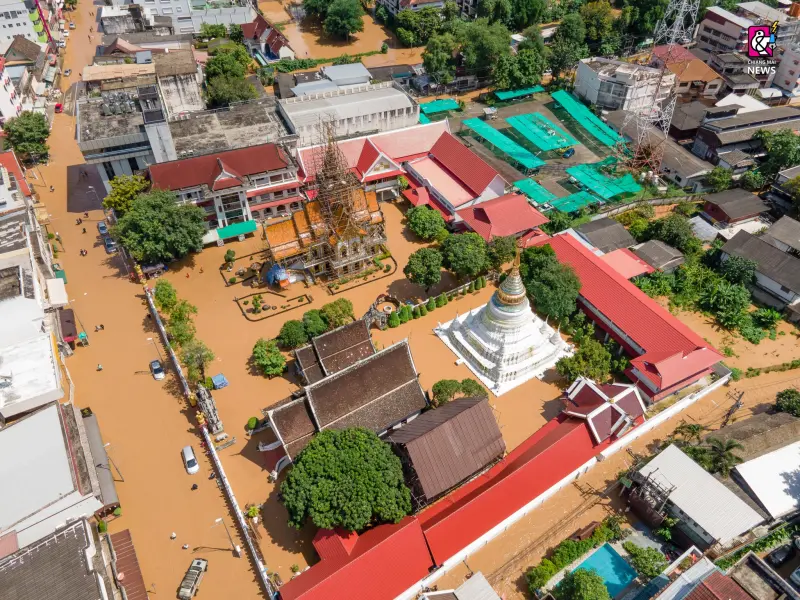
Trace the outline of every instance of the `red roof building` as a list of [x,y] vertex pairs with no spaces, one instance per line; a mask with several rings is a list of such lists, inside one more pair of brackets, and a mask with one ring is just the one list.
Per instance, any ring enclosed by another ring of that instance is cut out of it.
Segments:
[[610,438],[618,438],[625,434],[635,424],[640,422],[645,412],[645,406],[635,385],[614,383],[610,384],[598,384],[586,378],[580,377],[566,390],[564,414],[583,420],[587,423],[595,442],[599,444]]
[[753,597],[733,579],[719,572],[714,572],[707,577],[686,596],[686,600],[753,600]]
[[433,565],[419,521],[416,517],[407,517],[397,524],[380,525],[361,534],[322,530],[314,537],[314,546],[322,560],[310,569],[298,575],[280,588],[281,600],[330,600],[334,598],[357,598],[361,600],[385,600],[397,596],[425,577]]
[[240,221],[267,219],[288,214],[301,209],[300,184],[295,166],[288,154],[281,147],[274,144],[264,144],[240,149],[151,165],[149,175],[153,188],[174,191],[182,200],[191,201],[206,210],[209,228],[225,226]]
[[626,279],[631,279],[640,275],[652,273],[656,270],[627,248],[620,248],[604,254],[600,258]]
[[294,58],[294,53],[289,44],[288,40],[283,34],[261,15],[257,15],[253,22],[242,25],[245,46],[249,49],[251,54],[260,53],[265,59],[286,58]]
[[466,226],[489,242],[495,237],[513,236],[518,237],[531,233],[549,220],[536,209],[529,204],[525,196],[515,193],[511,193],[456,212]]
[[620,344],[633,358],[626,374],[637,383],[640,390],[651,403],[686,387],[709,373],[712,366],[722,360],[722,356],[702,338],[626,279],[611,266],[570,235],[557,235],[547,241],[561,262],[572,266],[581,281],[579,303],[589,317]]
[[9,150],[0,153],[0,163],[9,173],[13,177],[12,190],[15,186],[26,198],[32,195],[31,190],[25,178],[21,167],[13,150]]

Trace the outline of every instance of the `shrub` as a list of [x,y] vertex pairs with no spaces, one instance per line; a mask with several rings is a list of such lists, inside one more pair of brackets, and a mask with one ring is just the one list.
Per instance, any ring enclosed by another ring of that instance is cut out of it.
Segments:
[[412,313],[410,307],[407,305],[403,305],[399,311],[399,319],[401,324],[408,322],[412,317]]
[[388,328],[394,328],[398,327],[401,323],[399,316],[397,311],[393,311],[390,315],[388,319]]
[[786,412],[796,417],[800,417],[800,391],[793,388],[789,388],[784,390],[783,390],[776,395],[776,409],[781,412]]
[[435,310],[437,306],[437,305],[436,301],[434,297],[431,297],[428,301],[426,306],[427,312],[431,312]]
[[648,581],[656,577],[668,566],[668,562],[663,554],[654,548],[651,547],[643,548],[636,545],[631,542],[625,542],[622,547],[628,552],[631,557],[631,563],[634,568],[641,577]]
[[425,316],[429,313],[425,304],[421,304],[418,308],[417,310],[419,311],[420,316]]
[[299,565],[295,564],[292,564],[290,567],[290,571],[295,574],[300,572],[300,568]]
[[114,509],[113,514],[115,517],[119,517],[122,515],[122,511],[121,507],[118,507]]
[[102,534],[107,532],[107,525],[105,521],[104,520],[100,520],[97,524],[97,528],[98,532]]
[[472,280],[469,284],[468,288],[468,292],[472,293],[475,292],[476,288],[475,287],[475,282],[473,281]]
[[225,253],[224,257],[224,261],[227,263],[233,263],[235,259],[236,254],[234,250],[232,249],[228,249]]
[[388,44],[384,42],[381,46],[381,48],[380,50],[382,54],[387,54],[389,49],[389,48]]
[[767,329],[773,328],[781,318],[781,313],[776,310],[769,308],[760,308],[755,311],[751,315],[754,323],[758,326]]
[[413,319],[417,319],[420,318],[421,314],[419,307],[414,307],[413,312],[412,310]]
[[438,307],[442,307],[446,305],[448,301],[447,298],[446,294],[442,293],[436,299],[436,306]]
[[234,276],[230,277],[229,280],[228,280],[230,284],[235,284],[237,281],[237,277]]
[[247,424],[247,429],[251,431],[255,429],[257,427],[258,423],[258,418],[256,417],[252,417],[248,419]]
[[277,337],[278,344],[286,348],[297,348],[307,343],[308,337],[303,322],[296,320],[289,320],[284,323]]

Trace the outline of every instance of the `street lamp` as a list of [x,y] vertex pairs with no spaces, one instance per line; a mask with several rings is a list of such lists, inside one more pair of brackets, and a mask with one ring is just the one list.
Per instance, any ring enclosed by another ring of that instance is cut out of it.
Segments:
[[159,360],[163,362],[158,346],[155,341],[153,337],[148,337],[147,340],[148,341],[152,342],[156,350],[159,357]]
[[88,191],[87,194],[88,197],[88,193],[92,193],[94,196],[96,202],[100,204],[100,200],[98,195],[94,187],[94,186],[89,185],[87,188]]
[[215,525],[211,526],[214,527],[217,525],[222,524],[225,529],[231,545],[232,550],[237,557],[240,556],[240,549],[235,544],[233,540],[229,530],[223,518],[219,518],[215,519]]
[[[124,477],[116,464],[108,453],[106,451],[106,456],[108,460],[117,472],[120,478],[120,482],[125,482]],[[105,468],[111,470],[107,464],[97,464],[96,467],[99,468]],[[106,448],[110,447],[111,443],[107,443],[102,447]]]

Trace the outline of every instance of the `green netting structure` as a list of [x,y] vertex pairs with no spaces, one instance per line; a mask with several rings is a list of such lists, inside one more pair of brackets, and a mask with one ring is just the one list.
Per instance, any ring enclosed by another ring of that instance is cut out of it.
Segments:
[[509,124],[526,139],[540,149],[546,151],[560,149],[579,144],[576,140],[539,113],[531,113],[522,115],[513,116],[506,119]]
[[513,160],[528,169],[535,169],[545,164],[545,162],[506,136],[483,121],[477,118],[463,120],[463,125],[471,130],[478,136],[486,141],[507,155]]
[[557,197],[532,179],[524,179],[519,181],[514,182],[513,185],[531,200],[536,205],[552,202]]
[[504,101],[526,96],[536,93],[544,92],[546,90],[541,86],[536,84],[536,86],[514,90],[495,91],[494,94],[499,100]]
[[421,113],[419,116],[419,123],[422,124],[427,124],[431,123],[431,121],[426,115]]
[[622,177],[614,179],[607,176],[600,172],[592,165],[583,164],[568,168],[566,172],[576,180],[584,187],[589,189],[595,194],[606,200],[613,198],[620,195],[631,195],[641,190],[641,186],[636,182],[632,175],[627,174]]
[[578,210],[586,206],[600,202],[600,200],[589,192],[584,191],[580,191],[565,197],[558,198],[550,202],[552,207],[563,212],[570,213]]
[[563,108],[586,130],[603,144],[609,147],[613,147],[620,139],[619,134],[595,115],[582,103],[576,99],[568,92],[563,90],[560,90],[551,94],[551,97]]
[[457,101],[451,98],[447,99],[442,99],[420,104],[420,108],[423,113],[427,115],[459,109],[459,105]]

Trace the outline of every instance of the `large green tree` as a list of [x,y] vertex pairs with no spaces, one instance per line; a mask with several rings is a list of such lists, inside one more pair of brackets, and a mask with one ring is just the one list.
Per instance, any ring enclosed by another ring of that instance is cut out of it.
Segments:
[[396,19],[396,26],[412,33],[414,37],[414,45],[426,45],[430,39],[442,29],[442,14],[437,8],[427,7],[419,10],[403,10],[398,13]]
[[534,49],[522,49],[515,55],[505,55],[500,57],[495,65],[493,72],[493,83],[495,88],[500,90],[509,89],[515,89],[534,86],[540,82],[547,63],[543,54]]
[[231,41],[241,44],[244,40],[244,36],[243,31],[241,25],[232,23],[229,26],[228,36]]
[[406,216],[407,223],[410,230],[419,237],[425,240],[430,241],[434,239],[446,228],[446,224],[442,215],[439,211],[432,209],[427,206],[421,206],[417,207],[413,207],[407,211]]
[[600,342],[593,338],[588,338],[583,340],[573,356],[561,358],[556,364],[556,370],[571,383],[581,375],[599,383],[606,381],[609,377],[611,369],[611,354]]
[[167,279],[159,278],[156,283],[154,289],[154,300],[157,308],[166,315],[170,314],[178,301],[177,293],[174,287]]
[[225,75],[234,78],[243,78],[252,60],[245,47],[240,44],[227,44],[218,50],[215,55],[209,58],[205,66],[205,73],[207,80],[212,80],[219,76]]
[[282,347],[292,349],[305,345],[308,341],[308,336],[302,321],[296,320],[288,320],[284,322],[276,339]]
[[455,72],[455,61],[454,57],[457,51],[458,45],[454,37],[451,33],[442,33],[444,34],[435,35],[430,39],[422,55],[423,63],[427,73],[436,78],[442,83],[447,83],[453,80]]
[[584,44],[586,40],[587,30],[583,19],[580,13],[572,13],[564,17],[558,26],[553,37],[553,42],[568,42],[579,45]]
[[187,369],[187,376],[190,382],[194,383],[205,380],[206,375],[206,367],[214,360],[215,356],[213,352],[201,340],[193,339],[182,347],[181,352],[181,361]]
[[554,77],[558,77],[574,69],[578,62],[589,55],[587,46],[583,43],[579,43],[569,40],[557,40],[551,43],[548,61],[551,70]]
[[363,31],[364,27],[363,19],[364,13],[361,3],[357,0],[333,0],[328,8],[324,21],[324,30],[330,35],[344,39],[348,39],[354,33]]
[[652,36],[658,22],[663,16],[666,8],[668,4],[668,0],[626,0],[625,6],[631,8],[627,20],[629,25],[626,33],[632,34],[646,38]]
[[739,256],[731,255],[721,264],[720,271],[724,278],[732,283],[745,285],[754,282],[756,271],[758,267],[758,263],[756,261]]
[[286,361],[275,340],[268,340],[261,338],[254,345],[251,358],[252,365],[265,376],[270,378],[281,374],[286,368]]
[[191,252],[199,252],[202,248],[202,238],[206,231],[203,209],[190,204],[178,204],[174,193],[156,190],[139,196],[132,204],[129,211],[122,216],[111,231],[112,235],[131,255],[136,261],[147,264],[165,262],[180,258]]
[[610,595],[602,577],[595,572],[583,568],[579,568],[566,574],[562,580],[552,591],[553,596],[558,600],[610,600]]
[[50,134],[50,126],[45,116],[39,112],[23,111],[17,116],[6,120],[2,126],[6,139],[20,159],[27,161],[35,161],[45,159],[49,154],[49,147],[46,142]]
[[517,239],[513,236],[506,236],[502,237],[496,237],[491,240],[488,245],[488,255],[491,266],[496,269],[509,262],[515,257],[517,250]]
[[706,182],[714,192],[722,192],[732,187],[733,183],[732,173],[730,170],[720,166],[716,166],[711,172],[706,175]]
[[421,248],[410,255],[408,261],[403,271],[408,280],[425,288],[427,295],[431,287],[439,283],[441,279],[442,260],[442,256],[440,252],[432,248]]
[[289,513],[289,524],[300,529],[309,519],[318,527],[328,529],[339,527],[349,531],[359,531],[374,523],[390,522],[396,523],[412,511],[410,490],[405,486],[402,467],[399,458],[393,453],[389,444],[381,440],[374,432],[361,428],[340,430],[327,429],[317,434],[299,454],[281,487],[282,500]]
[[611,6],[607,0],[600,0],[598,1],[590,2],[581,7],[580,15],[585,25],[585,38],[587,43],[591,49],[596,50],[612,35],[614,18]]
[[691,224],[685,216],[675,213],[651,222],[648,228],[647,236],[651,239],[657,239],[684,252],[691,251],[695,246],[699,246],[693,232]]
[[223,107],[235,102],[240,102],[256,98],[258,93],[254,85],[242,77],[237,77],[226,75],[219,75],[209,80],[207,86],[209,101],[213,107]]
[[754,136],[755,140],[760,141],[766,153],[764,160],[759,168],[760,172],[764,175],[768,183],[772,181],[779,171],[795,165],[800,164],[800,138],[790,129],[783,129],[773,132],[760,129]]
[[580,281],[571,266],[560,263],[549,245],[529,248],[523,252],[520,272],[528,294],[533,298],[534,306],[541,312],[559,321],[574,313],[577,307],[576,302],[581,286]]
[[133,202],[137,197],[148,189],[149,183],[145,178],[139,175],[123,175],[114,177],[110,182],[111,190],[103,200],[103,207],[107,209],[113,209],[118,217],[124,215],[130,208]]
[[661,574],[669,564],[664,554],[652,547],[641,547],[629,541],[623,543],[623,547],[629,554],[631,564],[639,575],[646,581],[649,581]]
[[767,180],[763,173],[757,169],[751,169],[743,174],[740,179],[741,186],[751,192],[758,192],[766,186]]
[[355,320],[353,305],[351,301],[345,298],[340,298],[332,302],[323,305],[320,310],[321,315],[331,329],[345,325]]
[[459,277],[474,277],[488,268],[489,264],[487,253],[487,244],[481,236],[473,232],[470,232],[449,236],[441,245],[444,266]]
[[304,313],[302,320],[305,330],[309,338],[313,338],[325,333],[328,329],[328,324],[323,317],[320,310],[313,309]]

